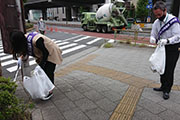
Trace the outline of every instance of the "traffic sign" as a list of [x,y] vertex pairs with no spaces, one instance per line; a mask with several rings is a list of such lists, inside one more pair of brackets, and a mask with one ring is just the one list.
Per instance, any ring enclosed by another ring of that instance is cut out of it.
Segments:
[[151,9],[152,9],[152,4],[148,5],[147,4],[146,8]]

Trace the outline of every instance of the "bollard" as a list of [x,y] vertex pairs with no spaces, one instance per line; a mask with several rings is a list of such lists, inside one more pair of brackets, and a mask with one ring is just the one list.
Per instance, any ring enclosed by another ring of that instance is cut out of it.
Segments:
[[134,32],[134,36],[135,46],[138,39],[138,31],[136,29]]
[[114,29],[114,39],[116,42],[117,34],[117,29]]
[[0,76],[2,76],[2,71],[1,60],[0,63]]

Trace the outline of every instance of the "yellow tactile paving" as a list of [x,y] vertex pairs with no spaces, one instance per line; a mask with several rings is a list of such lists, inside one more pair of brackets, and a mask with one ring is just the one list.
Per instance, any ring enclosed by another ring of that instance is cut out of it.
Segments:
[[116,108],[113,113],[110,119],[111,120],[130,120],[132,117],[134,113],[136,106],[137,103],[141,95],[143,89],[140,89],[133,86],[130,86],[126,92],[124,96],[117,107]]

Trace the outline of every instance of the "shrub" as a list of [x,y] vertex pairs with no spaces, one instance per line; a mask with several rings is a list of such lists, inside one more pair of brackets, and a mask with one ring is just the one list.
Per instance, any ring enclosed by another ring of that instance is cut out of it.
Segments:
[[[27,114],[26,109],[27,111],[27,105],[23,104],[15,95],[15,93],[17,86],[14,82],[10,81],[10,78],[8,78],[0,77],[0,120],[28,120],[27,118]],[[30,115],[29,116],[30,118]]]
[[103,46],[106,48],[110,48],[114,46],[110,43],[107,43]]

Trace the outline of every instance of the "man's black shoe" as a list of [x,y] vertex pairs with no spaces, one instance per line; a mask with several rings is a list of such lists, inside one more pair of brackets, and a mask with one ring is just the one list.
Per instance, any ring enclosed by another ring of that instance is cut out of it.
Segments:
[[163,89],[161,88],[153,88],[154,91],[163,91]]
[[165,92],[163,94],[164,101],[165,100],[169,99],[169,93]]

